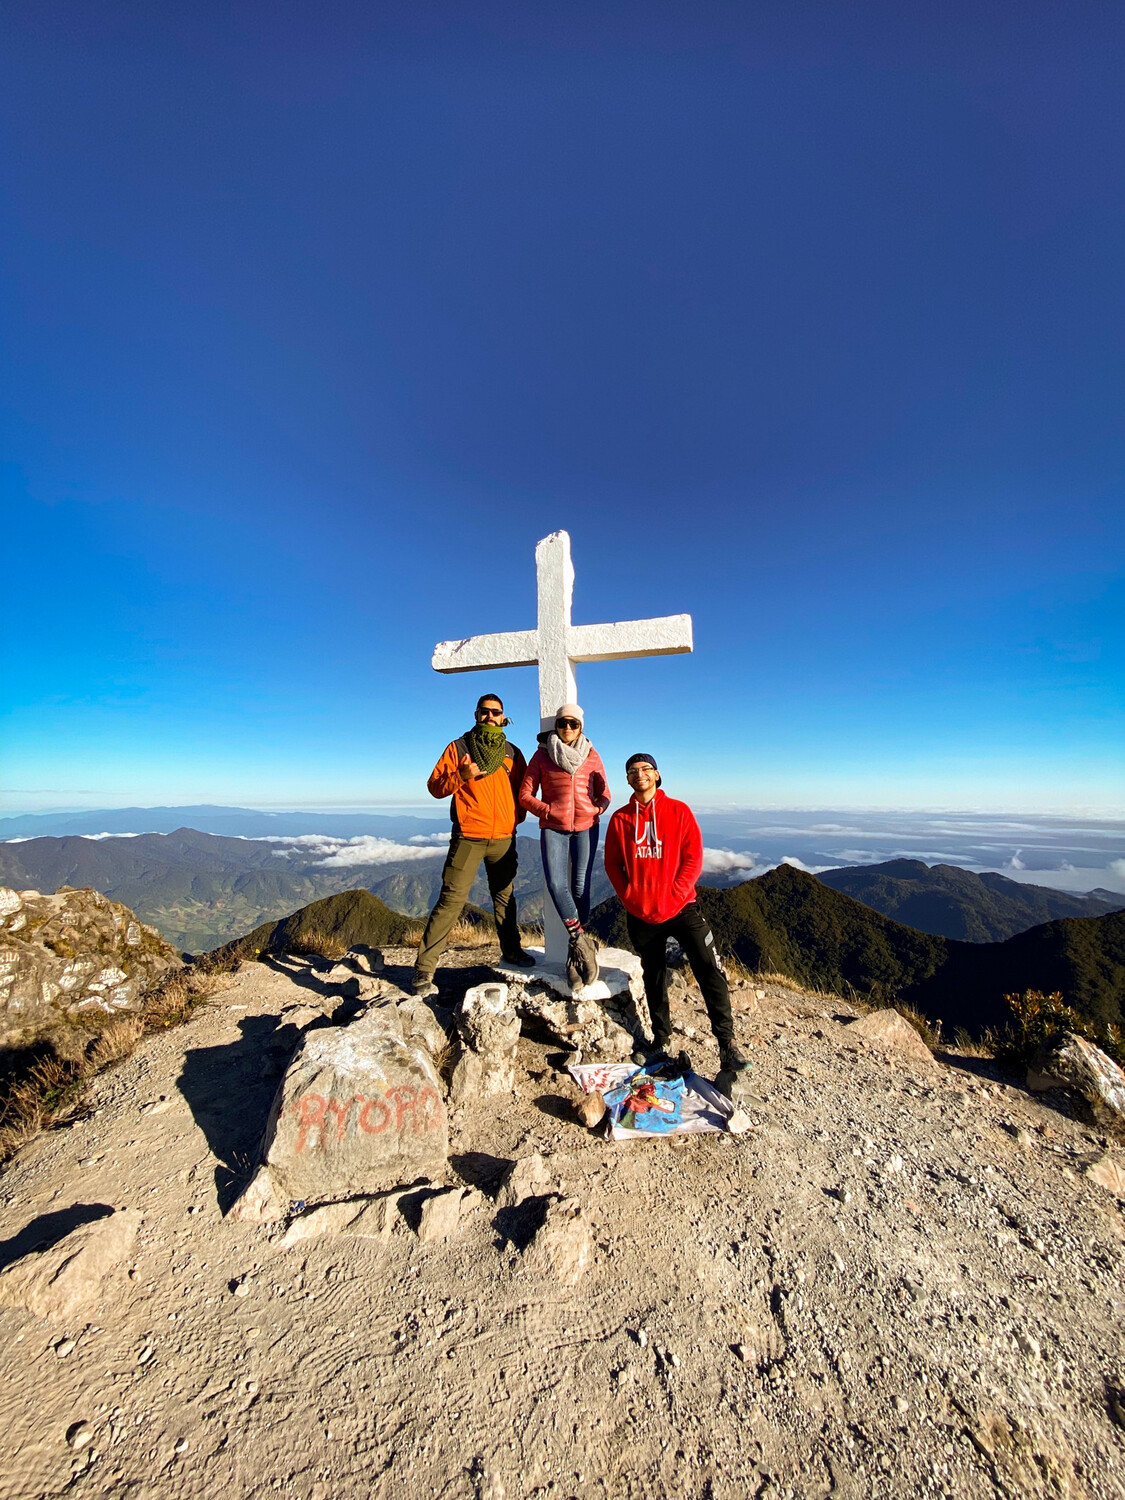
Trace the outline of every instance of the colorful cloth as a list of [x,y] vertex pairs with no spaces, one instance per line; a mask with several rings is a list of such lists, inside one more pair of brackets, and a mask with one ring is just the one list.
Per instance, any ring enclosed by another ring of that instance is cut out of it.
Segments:
[[642,1072],[635,1074],[624,1084],[604,1096],[606,1105],[615,1125],[647,1134],[670,1134],[682,1123],[684,1083],[682,1078],[668,1079],[654,1078]]

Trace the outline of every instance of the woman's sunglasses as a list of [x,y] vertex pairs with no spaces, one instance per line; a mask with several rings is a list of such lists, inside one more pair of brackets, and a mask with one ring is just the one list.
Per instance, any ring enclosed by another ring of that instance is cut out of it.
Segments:
[[556,729],[567,728],[582,728],[582,721],[574,718],[565,717],[556,719],[555,724]]

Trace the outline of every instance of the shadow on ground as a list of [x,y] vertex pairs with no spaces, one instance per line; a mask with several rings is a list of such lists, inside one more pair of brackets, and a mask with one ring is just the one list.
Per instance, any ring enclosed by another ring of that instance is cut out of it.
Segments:
[[513,1164],[511,1158],[498,1157],[485,1152],[473,1151],[450,1156],[450,1164],[463,1182],[491,1196],[495,1194],[506,1172]]
[[[295,1028],[278,1028],[275,1015],[249,1016],[240,1022],[241,1037],[226,1045],[188,1050],[177,1084],[219,1165],[214,1172],[219,1209],[225,1214],[257,1163],[259,1148],[271,1104],[284,1068],[283,1051],[291,1051],[298,1037]],[[292,1038],[282,1037],[292,1031]]]
[[109,1204],[74,1204],[67,1208],[38,1216],[14,1236],[0,1243],[0,1270],[34,1251],[40,1251],[52,1248],[74,1229],[113,1214],[114,1210]]
[[492,1222],[498,1236],[495,1247],[502,1250],[508,1244],[522,1252],[532,1240],[543,1224],[554,1195],[533,1196],[517,1205],[501,1209],[495,1216]]

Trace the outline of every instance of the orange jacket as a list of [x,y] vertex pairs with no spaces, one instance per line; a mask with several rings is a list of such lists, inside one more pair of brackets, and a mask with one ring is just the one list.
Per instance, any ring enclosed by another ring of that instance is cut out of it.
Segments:
[[465,838],[490,840],[511,836],[527,814],[518,804],[516,794],[526,769],[524,758],[519,748],[509,743],[502,766],[492,773],[467,782],[462,780],[458,769],[461,758],[466,752],[464,741],[459,739],[447,746],[428,779],[427,788],[432,796],[439,799],[452,796],[451,815],[454,826]]

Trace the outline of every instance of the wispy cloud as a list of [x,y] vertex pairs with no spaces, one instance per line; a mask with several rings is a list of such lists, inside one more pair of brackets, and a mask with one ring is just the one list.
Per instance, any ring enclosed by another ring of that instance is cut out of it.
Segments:
[[736,874],[746,879],[756,878],[784,863],[813,875],[834,867],[828,864],[809,865],[796,856],[783,856],[780,860],[760,861],[760,855],[747,851],[733,851],[721,848],[703,848],[703,876],[731,875]]
[[703,875],[727,874],[735,872],[744,872],[747,876],[756,870],[758,856],[751,852],[738,852],[727,849],[703,848]]
[[[299,852],[311,857],[314,864],[321,868],[347,868],[435,858],[435,850],[431,844],[402,843],[376,836],[361,836],[345,839],[324,835],[308,834],[285,839],[274,836],[268,841],[282,844],[273,853],[280,858],[288,858]],[[443,842],[447,842],[447,836],[442,835]]]

